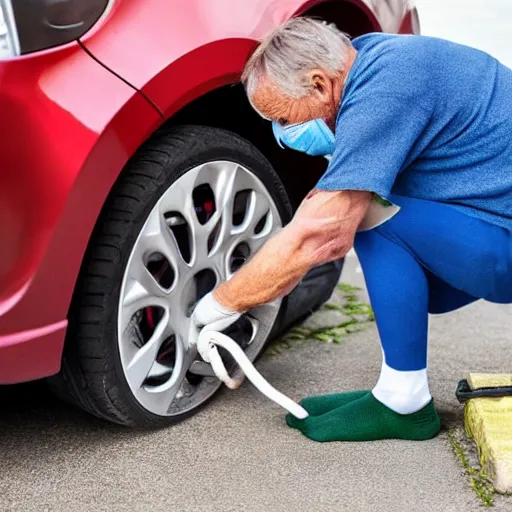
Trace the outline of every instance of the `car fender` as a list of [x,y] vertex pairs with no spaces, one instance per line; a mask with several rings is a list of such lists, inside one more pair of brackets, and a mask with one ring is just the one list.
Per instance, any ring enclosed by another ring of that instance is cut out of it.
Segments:
[[[162,121],[160,114],[141,94],[100,66],[82,51],[75,49],[61,59],[54,58],[48,67],[41,66],[41,73],[31,74],[38,66],[29,60],[9,63],[10,68],[24,66],[28,70],[24,75],[19,68],[11,75],[25,78],[23,92],[14,78],[11,85],[3,79],[0,102],[10,112],[23,112],[23,116],[11,117],[16,120],[11,127],[12,146],[1,154],[10,156],[5,164],[27,175],[20,181],[9,175],[2,176],[2,194],[24,192],[24,197],[11,208],[11,223],[2,223],[2,250],[12,250],[13,246],[19,247],[23,257],[11,259],[2,276],[0,300],[0,335],[37,329],[66,319],[73,291],[88,242],[105,200],[123,167],[136,150],[156,129]],[[29,107],[22,109],[21,105],[27,96],[34,98]],[[4,77],[12,72],[4,66]],[[34,141],[27,148],[27,140]]]
[[383,30],[396,31],[404,13],[405,0],[246,0],[242,3],[238,0],[189,0],[185,6],[173,0],[119,0],[102,25],[84,36],[81,42],[95,58],[142,92],[163,112],[165,118],[170,117],[184,105],[215,88],[238,81],[248,56],[263,36],[286,20],[327,1],[334,7],[348,3],[356,5],[367,17],[374,31]]

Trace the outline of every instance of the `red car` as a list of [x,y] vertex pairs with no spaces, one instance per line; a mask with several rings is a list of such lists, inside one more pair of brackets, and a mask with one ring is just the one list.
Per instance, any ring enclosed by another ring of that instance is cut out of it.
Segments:
[[[323,171],[324,161],[277,148],[269,123],[253,112],[238,81],[245,63],[259,38],[291,16],[309,14],[333,22],[353,37],[371,31],[419,33],[417,13],[409,0],[387,0],[0,0],[0,369],[0,385],[45,378],[60,396],[100,417],[126,426],[163,426],[180,420],[199,409],[221,386],[209,367],[184,346],[190,312],[197,300],[232,273],[278,228],[289,220],[295,208]],[[262,350],[266,340],[317,308],[330,296],[341,269],[341,262],[314,269],[287,299],[249,312],[230,331],[253,360]]]

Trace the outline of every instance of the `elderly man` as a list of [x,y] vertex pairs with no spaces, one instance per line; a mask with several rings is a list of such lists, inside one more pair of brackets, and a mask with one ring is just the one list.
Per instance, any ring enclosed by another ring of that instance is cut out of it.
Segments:
[[[389,438],[424,440],[438,435],[440,425],[427,382],[427,334],[429,313],[447,313],[482,298],[495,303],[512,303],[512,71],[485,53],[442,40],[427,37],[368,34],[351,41],[333,26],[314,20],[296,18],[277,29],[266,38],[248,61],[243,80],[251,103],[261,116],[273,121],[275,136],[289,147],[313,155],[332,155],[326,172],[300,206],[292,222],[271,239],[230,281],[221,284],[198,304],[193,316],[192,336],[201,328],[223,329],[249,309],[287,294],[312,267],[342,257],[354,246],[361,262],[375,315],[383,351],[381,375],[373,389],[305,398],[301,403],[311,415],[303,421],[287,416],[287,423],[315,441],[359,441]],[[367,231],[359,229],[371,202],[373,192],[401,208],[391,219]]]

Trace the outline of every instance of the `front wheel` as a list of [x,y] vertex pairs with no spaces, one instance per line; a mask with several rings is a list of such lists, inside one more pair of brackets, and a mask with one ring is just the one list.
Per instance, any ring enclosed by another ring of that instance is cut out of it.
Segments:
[[[75,295],[61,373],[52,383],[58,392],[97,416],[128,426],[151,427],[175,423],[195,412],[219,389],[220,383],[187,340],[190,315],[197,301],[222,281],[229,278],[291,215],[290,205],[282,184],[269,163],[249,142],[225,130],[185,125],[159,135],[145,146],[127,167],[110,195],[91,240]],[[262,350],[280,311],[280,301],[250,310],[227,333],[239,343],[252,361]]]

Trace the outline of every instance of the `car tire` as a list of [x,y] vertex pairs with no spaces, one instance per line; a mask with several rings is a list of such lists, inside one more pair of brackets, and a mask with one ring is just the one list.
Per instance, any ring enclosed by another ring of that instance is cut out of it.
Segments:
[[[118,322],[123,282],[131,255],[148,218],[165,193],[186,174],[208,162],[226,161],[240,165],[262,183],[277,210],[282,225],[291,219],[291,207],[284,186],[268,161],[252,144],[233,133],[215,128],[199,126],[178,126],[158,133],[141,148],[126,167],[109,195],[91,238],[76,287],[69,315],[69,324],[60,374],[49,379],[50,388],[64,399],[103,419],[126,426],[148,428],[166,426],[180,421],[193,414],[213,396],[213,392],[191,409],[171,415],[159,414],[144,406],[132,391],[123,366]],[[252,359],[262,352],[265,343],[261,343],[256,352],[250,355]],[[267,337],[277,319],[273,317],[272,325],[266,326]]]

